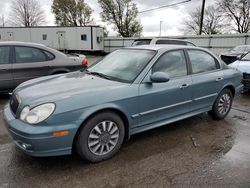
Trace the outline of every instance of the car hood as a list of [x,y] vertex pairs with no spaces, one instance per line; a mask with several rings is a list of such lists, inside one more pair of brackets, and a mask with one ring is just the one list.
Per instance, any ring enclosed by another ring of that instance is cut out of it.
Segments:
[[250,74],[250,61],[237,61],[233,63],[228,66],[233,67],[235,68],[243,73],[247,73]]
[[121,87],[129,84],[109,80],[95,76],[91,75],[78,71],[79,72],[75,72],[66,74],[44,77],[28,81],[20,85],[15,89],[14,93],[21,97],[22,103],[31,104],[36,104],[44,102],[57,101],[62,99],[71,97],[78,94],[89,95],[92,93],[100,92],[104,90],[108,90],[110,91],[115,88]]

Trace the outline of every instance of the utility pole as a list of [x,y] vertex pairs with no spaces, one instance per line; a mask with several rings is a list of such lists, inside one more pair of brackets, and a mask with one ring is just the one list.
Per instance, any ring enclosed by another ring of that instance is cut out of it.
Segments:
[[202,34],[203,22],[204,16],[205,4],[205,0],[203,0],[202,3],[201,15],[200,22],[200,27],[199,34],[201,35]]
[[164,21],[160,21],[160,31],[159,36],[161,36],[162,23]]

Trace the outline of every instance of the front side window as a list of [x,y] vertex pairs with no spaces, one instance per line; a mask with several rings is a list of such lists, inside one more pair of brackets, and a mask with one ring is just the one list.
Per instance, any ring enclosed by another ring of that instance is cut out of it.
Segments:
[[149,62],[156,52],[151,50],[140,50],[126,49],[122,49],[114,52],[110,54],[97,63],[92,66],[87,71],[100,73],[111,78],[112,79],[119,81],[126,82],[131,82],[136,78]]
[[168,52],[162,56],[160,58],[154,66],[152,70],[153,74],[155,72],[163,72],[167,73],[170,77],[171,78],[176,77],[183,76],[187,75],[187,69],[185,57],[184,52],[181,50],[177,50],[179,51],[174,51]]
[[203,51],[199,50],[188,50],[188,53],[190,60],[193,72],[194,73],[198,73],[210,71],[215,70],[217,69],[216,62],[215,58],[209,54]]
[[0,65],[3,64],[8,64],[9,63],[9,59],[10,47],[6,47],[2,46],[4,47],[0,47]]
[[15,47],[16,61],[16,63],[27,63],[38,62],[47,61],[46,56],[40,49],[29,47]]

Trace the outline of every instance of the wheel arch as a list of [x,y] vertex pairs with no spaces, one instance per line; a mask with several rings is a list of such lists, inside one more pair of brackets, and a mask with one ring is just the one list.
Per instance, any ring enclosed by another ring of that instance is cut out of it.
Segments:
[[50,75],[61,74],[62,73],[66,73],[71,72],[69,70],[65,68],[60,68],[62,69],[56,69],[52,71],[51,71]]
[[90,113],[87,115],[85,115],[85,117],[83,121],[80,126],[79,126],[77,131],[75,135],[73,140],[73,144],[72,148],[76,147],[75,146],[75,142],[79,134],[81,129],[87,121],[94,117],[96,115],[100,113],[106,112],[110,112],[114,113],[119,116],[122,120],[124,124],[125,132],[125,136],[124,141],[128,140],[130,136],[129,131],[129,121],[125,113],[121,110],[117,108],[113,107],[108,107],[100,109],[99,109]]
[[232,92],[234,98],[236,90],[235,89],[233,85],[231,84],[227,85],[221,90],[228,89]]

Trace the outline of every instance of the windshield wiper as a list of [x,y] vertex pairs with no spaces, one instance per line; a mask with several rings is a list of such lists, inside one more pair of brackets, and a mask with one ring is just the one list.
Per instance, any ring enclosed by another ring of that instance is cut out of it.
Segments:
[[104,74],[98,72],[94,72],[90,71],[87,69],[85,71],[87,74],[94,75],[107,79],[110,80],[112,79],[108,76]]

